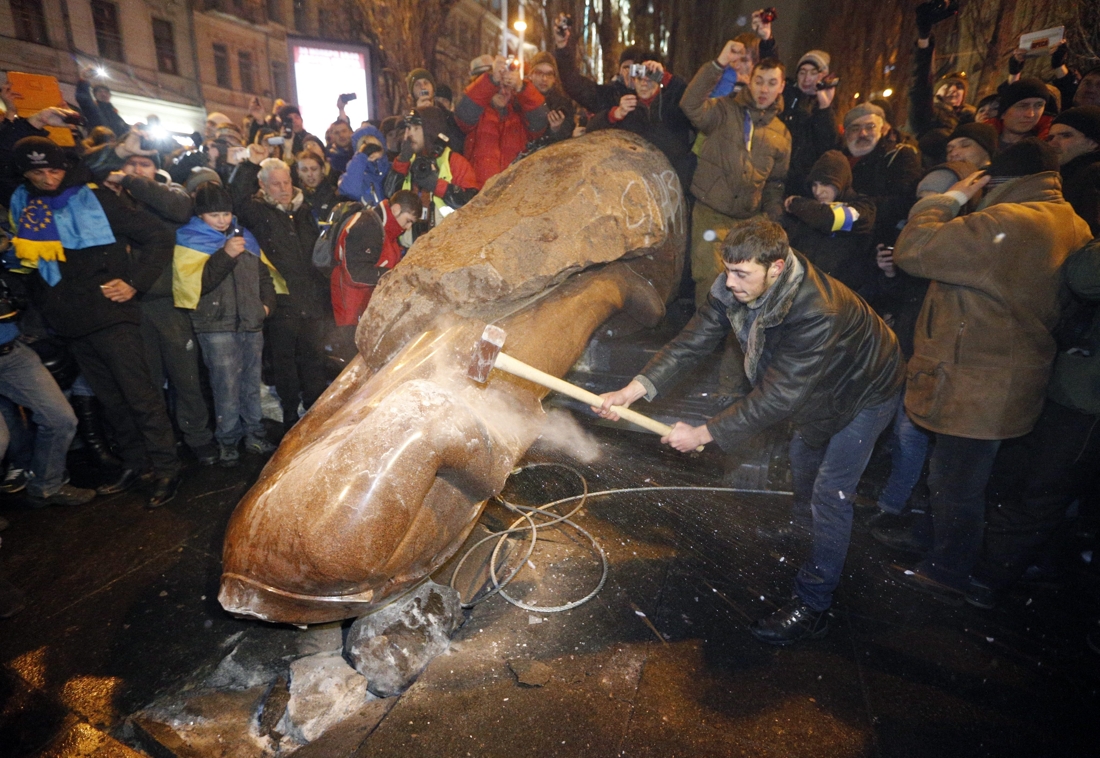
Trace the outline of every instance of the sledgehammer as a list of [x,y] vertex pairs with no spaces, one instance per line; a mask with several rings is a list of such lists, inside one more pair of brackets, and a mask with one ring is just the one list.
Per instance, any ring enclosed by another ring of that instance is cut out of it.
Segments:
[[[468,377],[482,384],[487,383],[491,369],[496,368],[596,407],[602,406],[603,400],[598,395],[528,365],[501,351],[506,337],[504,329],[494,325],[487,325],[475,348],[473,360],[468,369]],[[623,419],[665,437],[672,431],[672,427],[662,423],[622,406],[611,407]]]

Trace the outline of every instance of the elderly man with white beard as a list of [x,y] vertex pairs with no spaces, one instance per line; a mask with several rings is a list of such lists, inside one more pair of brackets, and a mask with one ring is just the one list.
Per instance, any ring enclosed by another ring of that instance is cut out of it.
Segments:
[[911,145],[902,143],[888,149],[882,138],[886,119],[882,108],[865,102],[849,110],[844,117],[844,153],[852,168],[853,181],[852,186],[857,193],[868,196],[876,205],[875,241],[890,245],[896,240],[899,230],[916,198],[916,187],[922,175],[920,153]]

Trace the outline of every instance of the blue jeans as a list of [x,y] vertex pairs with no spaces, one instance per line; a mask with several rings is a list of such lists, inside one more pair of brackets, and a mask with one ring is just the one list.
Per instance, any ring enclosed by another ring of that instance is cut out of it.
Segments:
[[6,448],[7,468],[21,469],[29,473],[31,466],[35,435],[22,416],[18,405],[0,395],[0,418],[6,426],[7,441],[5,446],[2,430],[0,433],[0,454]]
[[931,551],[916,567],[921,573],[963,592],[968,588],[969,578],[980,556],[985,529],[986,491],[1001,440],[980,440],[937,433],[935,448],[930,459],[928,481],[933,522],[933,545]]
[[903,512],[915,485],[919,480],[927,456],[930,439],[929,433],[916,426],[905,412],[903,401],[899,401],[893,429],[894,435],[890,475],[878,501],[879,508],[889,513],[897,515]]
[[263,342],[263,332],[211,332],[197,334],[209,375],[214,401],[216,420],[215,437],[220,445],[235,446],[244,435],[262,437],[264,433],[260,395]]
[[845,427],[831,437],[827,444],[819,449],[811,448],[797,431],[790,445],[790,459],[793,477],[796,507],[808,500],[812,517],[813,543],[809,559],[801,566],[795,580],[795,594],[816,612],[830,608],[833,593],[839,583],[850,540],[853,514],[852,500],[857,484],[867,465],[878,437],[896,413],[899,398],[895,397],[885,403],[865,408]]
[[[72,408],[50,373],[42,364],[36,353],[24,345],[17,343],[11,352],[0,357],[0,395],[31,411],[33,421],[37,428],[27,491],[33,497],[47,497],[56,493],[65,482],[67,452],[76,432],[77,420]],[[0,439],[6,448],[9,437],[8,426],[4,423]]]

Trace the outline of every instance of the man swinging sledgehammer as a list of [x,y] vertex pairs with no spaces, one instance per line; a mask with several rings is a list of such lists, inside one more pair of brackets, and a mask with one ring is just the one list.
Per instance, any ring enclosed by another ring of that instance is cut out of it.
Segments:
[[878,437],[896,413],[904,380],[904,362],[894,334],[863,300],[839,282],[822,273],[789,246],[786,234],[776,222],[754,219],[729,233],[722,250],[725,272],[717,277],[705,302],[678,336],[663,348],[625,388],[602,395],[603,405],[592,409],[605,418],[618,419],[611,406],[626,406],[643,397],[651,401],[707,356],[733,331],[744,353],[744,372],[751,389],[699,428],[678,421],[661,441],[684,453],[714,441],[727,453],[771,425],[791,419],[795,430],[790,446],[796,519],[812,523],[813,551],[796,576],[793,598],[776,612],[755,622],[750,630],[759,641],[785,646],[802,639],[823,637],[828,631],[828,610],[846,558],[852,523],[852,497]]

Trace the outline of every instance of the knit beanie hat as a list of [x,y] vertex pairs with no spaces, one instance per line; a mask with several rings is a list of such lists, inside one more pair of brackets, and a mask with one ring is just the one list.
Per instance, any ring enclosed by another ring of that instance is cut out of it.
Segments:
[[194,200],[194,215],[199,216],[207,213],[224,212],[232,212],[232,200],[227,190],[219,184],[208,182],[198,187]]
[[474,77],[491,70],[494,64],[494,59],[492,55],[485,54],[475,58],[470,62],[469,75]]
[[453,92],[450,86],[444,83],[436,85],[435,93],[437,98],[448,100],[448,101],[453,100]]
[[829,54],[824,51],[815,49],[809,51],[802,56],[795,68],[796,72],[804,63],[810,63],[816,67],[820,73],[828,71],[831,59]]
[[202,185],[208,182],[213,182],[216,184],[222,184],[221,179],[217,172],[207,167],[201,166],[193,167],[184,184],[185,191],[190,195],[194,194]]
[[1059,164],[1057,155],[1049,145],[1034,138],[1027,138],[1010,146],[995,157],[987,170],[988,175],[1001,178],[1026,176],[1047,171],[1059,171]]
[[994,127],[986,123],[971,122],[959,125],[949,137],[948,142],[958,138],[965,138],[970,139],[977,143],[989,154],[990,158],[996,155],[999,138]]
[[1053,124],[1060,124],[1068,126],[1080,132],[1088,139],[1100,143],[1100,106],[1086,105],[1071,108],[1063,112],[1054,120]]
[[869,103],[864,103],[851,108],[845,115],[843,121],[844,127],[846,131],[850,128],[851,123],[857,119],[869,115],[876,115],[886,122],[885,112],[879,106]]
[[407,85],[410,95],[415,97],[414,86],[417,81],[422,80],[426,80],[430,82],[434,91],[435,87],[435,80],[431,73],[425,69],[421,68],[416,68],[409,73],[406,79]]
[[976,172],[978,168],[969,162],[961,161],[956,161],[938,165],[927,172],[918,185],[917,190],[918,197],[925,192],[931,192],[937,194],[942,194],[948,191],[958,181]]
[[808,176],[808,181],[811,187],[814,182],[818,182],[831,185],[836,188],[838,197],[846,192],[852,184],[852,174],[849,162],[841,152],[836,150],[828,150],[813,165]]
[[1001,116],[1013,105],[1022,100],[1032,98],[1039,98],[1045,101],[1049,99],[1050,93],[1046,85],[1042,80],[1032,77],[1025,77],[1004,87],[1000,94],[1000,112]]
[[67,164],[64,152],[61,147],[48,138],[36,136],[21,138],[13,147],[15,169],[21,175],[36,169],[67,169]]
[[546,51],[540,51],[531,59],[528,66],[528,70],[532,70],[538,65],[547,64],[552,67],[555,77],[560,79],[557,65],[555,57],[550,53]]

